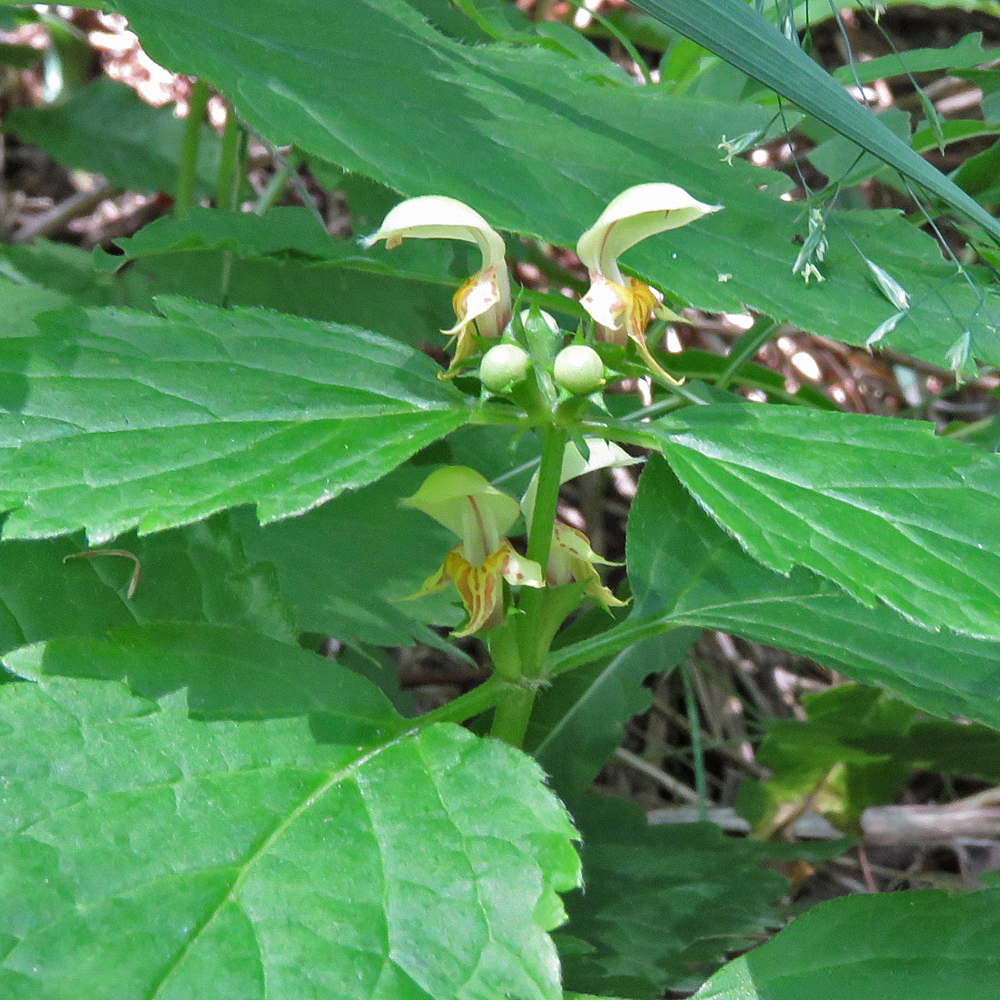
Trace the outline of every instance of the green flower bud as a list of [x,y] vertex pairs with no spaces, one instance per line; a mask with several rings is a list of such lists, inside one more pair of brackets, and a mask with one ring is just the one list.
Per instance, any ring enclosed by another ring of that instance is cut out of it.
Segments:
[[482,383],[490,392],[499,393],[506,391],[514,383],[524,378],[527,373],[529,362],[529,354],[516,344],[501,343],[488,350],[482,360],[479,375]]
[[573,345],[563,349],[557,356],[554,363],[554,379],[561,388],[578,395],[587,395],[599,390],[604,383],[604,365],[599,355],[592,348],[582,345]]

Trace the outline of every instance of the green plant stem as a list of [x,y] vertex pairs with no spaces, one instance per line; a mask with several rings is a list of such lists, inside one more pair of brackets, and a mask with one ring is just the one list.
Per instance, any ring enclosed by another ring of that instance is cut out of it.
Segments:
[[[542,431],[543,443],[535,505],[528,541],[527,558],[539,563],[544,573],[548,561],[560,487],[561,473],[567,433],[562,427],[551,424]],[[516,622],[519,656],[518,670],[521,677],[530,682],[539,678],[548,649],[541,649],[533,639],[541,630],[545,604],[545,590],[532,588],[522,588]],[[498,703],[491,734],[518,748],[522,745],[535,699],[535,687],[527,685],[512,687],[504,692]],[[510,675],[510,660],[500,668]]]
[[[228,104],[226,122],[222,144],[216,194],[216,206],[221,209],[233,211],[239,208],[239,194],[243,176],[243,161],[246,133],[236,116],[232,106]],[[228,308],[230,291],[235,255],[232,250],[228,250],[222,255],[219,304],[224,308]]]
[[689,668],[686,663],[682,663],[679,669],[682,679],[694,761],[695,781],[698,800],[698,813],[699,821],[706,822],[708,818],[708,803],[707,782],[701,726],[697,700]]
[[777,331],[779,324],[772,322],[766,322],[757,327],[753,327],[735,340],[728,356],[728,364],[715,383],[718,389],[726,389],[743,364],[749,359],[753,357],[757,352]]
[[545,570],[550,550],[561,482],[562,467],[568,432],[561,427],[550,425],[542,431],[543,443],[534,511],[528,539],[527,558],[536,562]]
[[509,686],[502,694],[497,703],[491,731],[492,736],[518,748],[522,746],[534,704],[535,692],[532,688]]
[[299,166],[299,158],[293,151],[284,162],[280,163],[259,198],[254,208],[254,213],[259,216],[265,215],[274,205],[281,196]]
[[216,195],[216,205],[219,209],[236,210],[239,206],[239,192],[242,179],[242,167],[245,142],[245,131],[236,116],[232,106],[228,104],[226,122],[222,140]]
[[520,689],[513,687],[507,679],[495,674],[477,687],[440,707],[411,720],[414,727],[421,728],[442,723],[462,723],[497,705],[511,692],[518,693]]
[[175,194],[175,213],[182,218],[186,216],[193,202],[202,124],[205,118],[209,94],[208,84],[200,79],[195,82],[189,100],[189,111],[182,140],[181,159]]

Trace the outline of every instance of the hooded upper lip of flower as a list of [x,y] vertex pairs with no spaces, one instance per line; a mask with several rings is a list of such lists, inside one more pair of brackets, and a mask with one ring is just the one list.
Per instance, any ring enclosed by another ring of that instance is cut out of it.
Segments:
[[654,314],[668,319],[677,317],[661,305],[648,285],[634,278],[627,283],[618,266],[618,257],[643,239],[666,230],[683,226],[721,208],[700,202],[676,185],[664,183],[648,183],[627,189],[610,202],[593,226],[582,235],[577,246],[578,255],[590,273],[591,287],[580,302],[597,323],[605,339],[624,344],[630,338],[647,364],[655,373],[673,383],[678,384],[653,358],[645,343],[645,329]]
[[[623,344],[630,338],[651,370],[666,380],[677,383],[654,359],[645,344],[644,332],[653,314],[668,319],[677,317],[665,309],[648,286],[634,278],[627,283],[618,266],[618,257],[643,239],[666,230],[683,226],[723,207],[700,202],[677,185],[666,183],[644,183],[627,189],[610,202],[593,225],[579,239],[576,252],[590,273],[591,287],[580,302],[597,323],[604,339]],[[483,337],[500,337],[512,316],[510,277],[506,266],[504,240],[479,213],[459,200],[445,196],[431,195],[407,199],[389,211],[378,230],[360,242],[367,248],[382,239],[390,250],[407,238],[443,238],[475,243],[482,253],[482,266],[458,290],[452,300],[457,324],[443,332],[458,338],[447,378],[456,373],[474,351],[473,324]]]
[[718,205],[711,205],[698,201],[679,186],[667,183],[647,183],[634,186],[622,192],[609,203],[595,223],[580,238],[577,245],[577,254],[592,276],[598,274],[620,285],[625,283],[617,263],[619,256],[642,240],[663,231],[684,226],[722,208]]
[[475,350],[470,328],[474,322],[481,336],[492,338],[499,337],[510,320],[512,309],[510,279],[505,260],[505,245],[502,238],[479,213],[459,200],[444,196],[431,195],[409,199],[394,207],[384,219],[378,231],[361,241],[365,249],[384,238],[389,249],[399,246],[405,238],[429,239],[434,238],[454,239],[476,244],[482,253],[482,266],[456,292],[453,301],[456,318],[456,326],[441,332],[458,337],[451,369],[455,369]]

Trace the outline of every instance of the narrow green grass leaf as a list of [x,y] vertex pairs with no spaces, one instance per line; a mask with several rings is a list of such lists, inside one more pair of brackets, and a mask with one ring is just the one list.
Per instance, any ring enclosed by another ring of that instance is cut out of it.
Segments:
[[908,146],[844,91],[843,87],[805,53],[742,0],[635,0],[635,5],[716,54],[786,98],[942,199],[945,203],[978,223],[996,239],[1000,241],[1000,224],[973,199]]

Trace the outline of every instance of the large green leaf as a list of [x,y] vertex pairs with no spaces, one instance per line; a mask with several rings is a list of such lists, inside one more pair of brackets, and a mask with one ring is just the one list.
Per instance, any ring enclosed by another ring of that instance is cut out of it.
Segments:
[[737,160],[730,168],[719,161],[718,141],[768,124],[765,110],[676,97],[662,90],[597,79],[590,62],[534,45],[468,45],[440,34],[402,0],[365,0],[317,5],[309,0],[277,0],[264,10],[238,0],[119,0],[118,4],[155,58],[174,69],[203,76],[230,96],[247,122],[277,144],[292,142],[307,153],[371,177],[407,195],[443,193],[464,199],[500,227],[570,247],[611,198],[631,184],[655,180],[677,182],[705,201],[723,203],[727,210],[682,230],[675,230],[630,251],[626,262],[644,277],[704,309],[734,311],[748,305],[780,320],[859,345],[893,312],[856,248],[894,277],[911,295],[912,308],[890,336],[893,347],[943,364],[950,346],[968,330],[979,353],[1000,363],[999,308],[992,293],[976,291],[943,259],[934,241],[890,212],[832,213],[824,283],[808,285],[790,272],[807,225],[803,206],[780,201],[788,179]]
[[308,209],[279,207],[262,217],[254,214],[192,208],[186,218],[164,217],[144,227],[133,237],[115,241],[121,255],[98,249],[93,255],[70,245],[45,241],[3,248],[0,271],[17,284],[0,281],[0,299],[6,311],[5,337],[34,335],[33,315],[73,303],[84,305],[120,305],[152,312],[155,295],[179,294],[215,305],[258,306],[309,318],[360,326],[416,346],[427,343],[443,348],[447,341],[440,331],[454,323],[450,300],[454,290],[477,265],[465,245],[438,241],[411,241],[391,253],[377,247],[364,252],[354,242],[333,240]]
[[279,598],[277,579],[273,567],[247,559],[240,538],[226,513],[205,522],[141,538],[130,535],[115,539],[114,549],[132,554],[138,562],[139,575],[133,596],[129,597],[129,584],[136,565],[127,556],[111,555],[73,559],[86,549],[79,537],[29,541],[7,540],[0,542],[0,654],[22,645],[56,637],[103,636],[108,630],[139,622],[160,620],[238,625],[286,641],[294,641],[297,631],[289,609]]
[[346,257],[364,257],[363,253],[351,242],[334,240],[311,210],[300,207],[275,207],[264,217],[254,213],[192,207],[184,217],[165,216],[145,226],[132,236],[114,241],[120,256],[98,250],[97,255],[102,268],[110,270],[135,260],[169,252],[217,250],[231,250],[238,258],[257,257],[284,254],[319,260],[339,260]]
[[[114,241],[122,256],[117,256],[98,250],[95,255],[102,269],[119,268],[129,262],[171,253],[229,250],[236,259],[270,258],[329,262],[390,277],[406,278],[449,286],[458,285],[480,265],[476,255],[466,244],[453,241],[409,241],[391,251],[381,245],[364,250],[355,240],[334,239],[312,211],[301,207],[279,206],[263,216],[252,213],[193,207],[184,218],[165,216],[149,224],[133,236]],[[390,193],[392,204],[399,199]]]
[[758,560],[783,574],[800,565],[831,579],[869,607],[880,600],[921,624],[934,629],[943,626],[982,637],[1000,639],[1000,458],[936,435],[932,424],[795,408],[721,405],[687,408],[683,414],[650,426],[676,474],[702,505]]
[[[14,107],[4,116],[3,131],[16,133],[21,140],[40,147],[63,166],[103,174],[114,186],[142,191],[155,190],[173,194],[179,169],[184,122],[174,116],[170,107],[155,108],[143,102],[131,87],[100,76],[95,82],[77,91],[66,103],[49,108]],[[202,192],[211,193],[218,168],[219,142],[217,135],[206,125],[203,129],[199,160],[198,183]]]
[[42,537],[85,527],[92,541],[104,541],[134,526],[145,533],[194,521],[226,507],[255,501],[262,522],[298,513],[351,488],[373,481],[425,446],[465,422],[469,411],[460,393],[436,377],[436,365],[411,349],[361,330],[254,310],[226,311],[182,300],[160,300],[163,318],[119,310],[69,311],[46,318],[40,338],[0,341],[0,391],[8,411],[0,423],[0,501],[13,510],[5,525],[5,537]]
[[257,306],[307,318],[361,327],[414,346],[429,344],[441,350],[448,342],[439,332],[455,323],[450,301],[453,288],[418,278],[383,274],[339,264],[274,256],[237,258],[227,251],[185,251],[141,259],[131,268],[121,272],[125,276],[138,275],[157,295],[176,294],[219,306]]
[[959,715],[1000,729],[1000,644],[943,632],[935,633],[913,625],[884,605],[866,608],[833,584],[802,569],[784,577],[756,563],[696,505],[661,459],[655,458],[646,466],[627,529],[629,574],[636,602],[629,620],[597,639],[584,641],[554,652],[548,665],[558,673],[665,629],[687,625],[723,630],[806,655],[864,683],[896,691],[909,702],[938,716]]
[[976,202],[876,119],[798,46],[742,0],[635,0],[635,5],[706,48],[785,97],[941,198],[944,202],[976,221],[1000,241],[1000,225]]
[[525,746],[549,775],[551,785],[564,800],[572,803],[587,789],[622,739],[625,724],[630,717],[646,711],[652,702],[652,693],[641,683],[651,673],[668,672],[683,660],[698,632],[694,629],[679,629],[640,642],[610,657],[562,675],[541,692],[532,715]]
[[[159,704],[130,694],[115,682],[49,678],[0,688],[2,799],[0,889],[0,994],[22,1000],[167,1000],[206,995],[244,1000],[299,997],[418,1000],[511,996],[532,1000],[559,1000],[559,966],[547,931],[563,919],[558,895],[579,880],[573,827],[534,763],[517,751],[454,726],[433,727],[366,747],[340,740],[355,728],[333,722],[318,744],[305,718],[202,722],[191,720],[180,696],[168,695]],[[340,703],[346,717],[354,699]]]
[[823,903],[801,916],[772,941],[727,965],[696,994],[697,1000],[839,1000],[846,998],[889,1000],[965,1000],[972,997],[988,997],[996,992],[1000,946],[1000,892],[993,890],[948,895],[936,890],[878,895],[852,895]]
[[20,649],[6,655],[3,663],[17,676],[34,680],[57,676],[122,681],[136,694],[153,700],[185,688],[189,714],[200,719],[248,720],[302,716],[323,716],[327,730],[333,727],[340,742],[376,743],[398,734],[405,726],[386,696],[365,678],[325,657],[251,631],[220,625],[185,623],[158,623],[115,630],[106,640],[82,638],[58,639]]
[[787,890],[787,880],[764,863],[794,856],[788,847],[725,837],[719,828],[709,824],[677,824],[649,827],[641,810],[631,803],[589,796],[573,810],[583,838],[582,854],[586,876],[585,889],[566,898],[570,921],[560,942],[567,988],[644,1000],[653,1000],[667,989],[685,992],[696,988],[729,952],[750,945],[756,937],[781,923],[774,905]]

